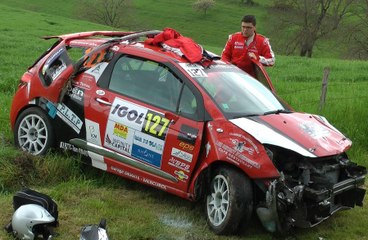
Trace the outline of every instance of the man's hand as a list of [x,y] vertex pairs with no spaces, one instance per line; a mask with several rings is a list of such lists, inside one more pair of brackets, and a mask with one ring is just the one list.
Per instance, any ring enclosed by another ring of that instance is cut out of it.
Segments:
[[257,56],[254,54],[256,53],[250,52],[249,51],[248,56],[252,59],[256,59],[257,61]]

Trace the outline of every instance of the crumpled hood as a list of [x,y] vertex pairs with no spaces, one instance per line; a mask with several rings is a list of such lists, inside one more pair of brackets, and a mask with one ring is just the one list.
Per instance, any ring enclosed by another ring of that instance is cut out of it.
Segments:
[[254,137],[262,144],[269,144],[292,150],[304,156],[314,158],[335,155],[343,152],[350,148],[352,142],[329,123],[325,118],[320,116],[302,113],[282,113],[246,118],[241,118],[229,120],[234,124]]

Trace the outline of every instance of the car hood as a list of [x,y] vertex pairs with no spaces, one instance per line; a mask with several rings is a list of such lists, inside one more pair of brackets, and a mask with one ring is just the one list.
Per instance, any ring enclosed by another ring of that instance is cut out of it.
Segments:
[[334,155],[339,154],[347,150],[351,146],[352,142],[328,122],[325,118],[320,116],[302,113],[296,113],[286,113],[272,114],[263,116],[238,118],[229,120],[234,124],[254,137],[261,143],[273,145],[292,150],[304,156],[314,158]]

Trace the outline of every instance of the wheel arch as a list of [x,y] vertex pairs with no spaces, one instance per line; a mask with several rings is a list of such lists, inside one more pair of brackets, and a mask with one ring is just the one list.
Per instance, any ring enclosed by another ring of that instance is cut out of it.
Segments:
[[191,187],[193,195],[193,201],[197,201],[203,199],[205,196],[211,181],[211,177],[214,171],[219,168],[224,167],[231,168],[239,172],[240,172],[250,180],[253,186],[254,186],[254,182],[252,178],[250,178],[248,174],[240,168],[236,166],[236,165],[224,160],[218,160],[214,161],[210,164],[200,170],[200,171],[196,176],[194,181]]

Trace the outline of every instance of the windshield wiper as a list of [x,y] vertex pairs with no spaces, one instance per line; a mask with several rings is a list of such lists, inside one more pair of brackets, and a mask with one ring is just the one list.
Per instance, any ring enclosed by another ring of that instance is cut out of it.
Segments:
[[278,110],[268,111],[263,114],[264,115],[278,114],[283,113],[291,113],[292,111],[285,109],[276,109]]
[[238,115],[233,117],[233,119],[241,118],[246,117],[251,117],[260,116],[260,114],[244,114],[242,115]]

